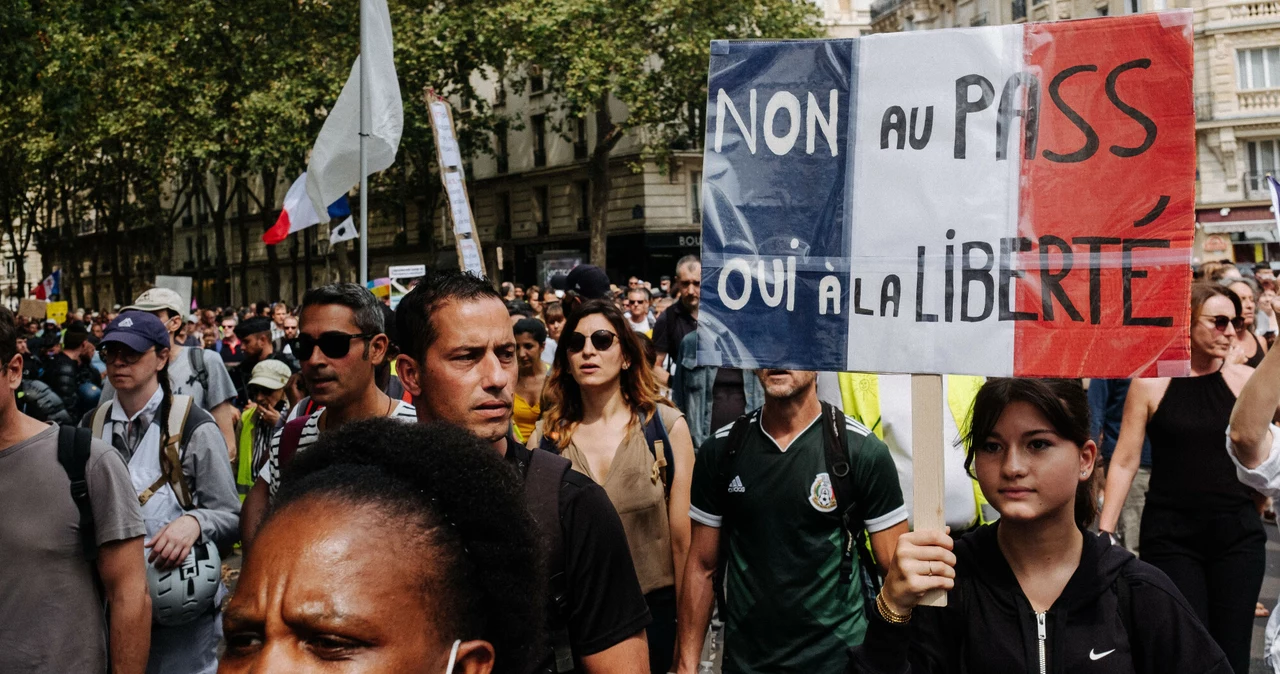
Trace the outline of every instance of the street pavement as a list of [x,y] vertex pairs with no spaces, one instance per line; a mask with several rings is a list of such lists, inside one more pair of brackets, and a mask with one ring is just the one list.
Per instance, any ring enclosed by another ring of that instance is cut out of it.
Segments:
[[[1265,527],[1268,538],[1266,548],[1267,566],[1259,601],[1270,610],[1274,610],[1277,598],[1280,594],[1280,532],[1275,525],[1267,523]],[[1266,618],[1257,618],[1255,624],[1252,645],[1252,658],[1250,674],[1271,674],[1264,664],[1264,651]]]

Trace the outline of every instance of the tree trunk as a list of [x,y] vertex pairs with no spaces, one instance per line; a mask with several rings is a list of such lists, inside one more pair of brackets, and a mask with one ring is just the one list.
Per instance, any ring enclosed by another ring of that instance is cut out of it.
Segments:
[[590,249],[589,257],[591,264],[607,271],[607,246],[608,206],[611,187],[611,178],[609,172],[609,161],[611,152],[621,135],[617,127],[613,124],[609,107],[609,97],[607,92],[602,95],[595,112],[597,140],[587,164],[588,179],[591,188]]
[[292,299],[292,304],[297,305],[300,303],[299,283],[298,272],[298,237],[294,236],[289,238],[290,244],[291,271]]
[[[269,230],[274,224],[276,217],[274,210],[277,169],[262,171],[263,191],[260,212],[263,232]],[[267,260],[266,277],[269,297],[274,301],[282,299],[280,274],[277,249],[276,245],[266,245]]]
[[219,176],[216,183],[217,195],[217,202],[211,215],[215,236],[215,271],[216,275],[215,286],[215,296],[221,303],[232,304],[232,299],[230,289],[230,268],[228,259],[226,217],[229,192],[226,174]]
[[302,243],[304,250],[305,278],[304,283],[304,289],[310,289],[313,282],[312,255],[311,252],[312,248],[311,244],[315,233],[315,225],[303,230]]
[[[246,215],[248,198],[246,192],[248,188],[243,178],[237,178],[238,183],[236,201],[238,205],[237,230],[239,237],[240,269],[240,295],[242,304],[247,305],[248,301],[249,236],[248,219]],[[274,301],[278,298],[272,297],[270,300]]]

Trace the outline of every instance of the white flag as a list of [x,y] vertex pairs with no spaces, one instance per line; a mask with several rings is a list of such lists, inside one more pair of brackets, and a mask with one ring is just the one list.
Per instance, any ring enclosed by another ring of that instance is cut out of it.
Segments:
[[334,245],[341,242],[351,240],[358,238],[358,231],[354,224],[353,216],[350,216],[336,227],[332,228],[330,232],[330,244]]
[[395,69],[390,18],[386,0],[361,0],[365,19],[360,26],[364,36],[365,52],[357,58],[339,97],[326,120],[313,148],[308,166],[306,188],[316,212],[324,212],[328,205],[349,191],[360,179],[360,86],[361,60],[368,60],[369,81],[364,86],[368,107],[370,135],[366,146],[369,175],[384,170],[393,164],[402,133],[403,121],[402,101]]

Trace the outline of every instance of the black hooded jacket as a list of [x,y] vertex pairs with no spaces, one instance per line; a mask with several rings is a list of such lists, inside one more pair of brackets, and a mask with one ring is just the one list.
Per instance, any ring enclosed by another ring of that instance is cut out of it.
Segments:
[[847,674],[979,674],[1006,672],[1053,674],[1076,673],[1123,674],[1232,674],[1226,658],[1167,575],[1098,535],[1085,532],[1080,564],[1056,602],[1044,616],[1044,664],[1040,658],[1039,616],[1035,613],[998,546],[997,523],[982,527],[955,542],[957,584],[945,608],[917,607],[908,625],[892,625],[881,619],[875,607],[870,607],[864,644],[852,650]]

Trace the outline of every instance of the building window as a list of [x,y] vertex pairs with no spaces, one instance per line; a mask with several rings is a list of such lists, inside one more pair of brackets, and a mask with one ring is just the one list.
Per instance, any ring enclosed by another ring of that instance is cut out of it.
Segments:
[[579,160],[586,159],[588,155],[587,134],[587,123],[585,117],[580,117],[575,120],[574,153],[575,160]]
[[534,161],[534,167],[543,167],[547,165],[546,144],[546,118],[545,114],[531,116],[531,125],[533,133]]
[[538,214],[537,229],[538,236],[548,236],[550,228],[549,207],[549,189],[545,186],[534,187],[535,212]]
[[589,181],[578,181],[573,184],[576,198],[577,196],[577,209],[578,211],[576,221],[578,232],[585,232],[589,231],[590,225],[590,198]]
[[1269,196],[1269,191],[1266,179],[1267,174],[1280,175],[1280,140],[1274,139],[1246,142],[1249,171],[1245,177],[1245,196],[1249,199],[1259,199]]
[[1280,47],[1263,48],[1242,50],[1237,50],[1238,86],[1240,90],[1275,88],[1280,88]]
[[691,221],[695,224],[701,224],[702,220],[701,208],[702,172],[690,171],[690,187]]
[[193,264],[195,260],[194,249],[194,241],[191,237],[186,239],[187,256],[187,260],[188,264]]
[[528,67],[529,85],[529,91],[531,96],[543,93],[545,86],[544,78],[540,66],[532,65]]
[[1011,7],[1012,11],[1011,14],[1013,21],[1024,20],[1026,17],[1026,0],[1012,0]]
[[9,259],[5,261],[5,268],[7,276],[16,276],[16,265],[14,259]]
[[504,175],[509,169],[508,140],[508,133],[505,124],[500,124],[496,132],[495,147],[496,152],[497,172]]
[[507,240],[511,238],[511,201],[509,192],[504,192],[497,195],[497,225],[495,238],[499,241]]

